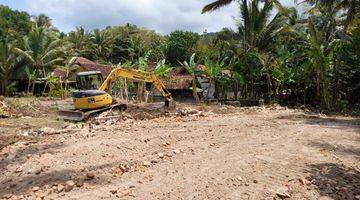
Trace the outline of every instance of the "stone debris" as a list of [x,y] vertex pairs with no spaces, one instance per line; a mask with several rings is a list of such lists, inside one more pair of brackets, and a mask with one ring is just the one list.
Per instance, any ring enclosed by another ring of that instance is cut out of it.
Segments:
[[84,178],[81,177],[77,179],[76,182],[76,186],[78,187],[82,187],[84,184],[84,180],[85,182]]
[[33,187],[32,190],[33,192],[37,192],[40,188],[37,186]]
[[71,180],[69,182],[68,180],[65,184],[65,186],[64,191],[67,192],[71,191],[74,187],[75,186],[75,182]]
[[116,189],[111,189],[110,192],[111,194],[115,194],[119,191]]
[[43,137],[41,136],[51,135],[62,134],[74,132],[82,130],[80,129],[67,128],[65,129],[57,130],[53,128],[45,127],[42,128],[37,130],[30,129],[20,133],[20,135],[28,137],[27,136]]
[[86,177],[89,181],[90,180],[95,178],[95,174],[91,172],[87,172],[89,173],[86,173]]
[[300,176],[299,181],[302,185],[306,185],[307,184],[307,180],[303,177],[301,177]]
[[147,161],[143,161],[143,166],[148,167],[152,166],[151,165],[151,162]]
[[58,184],[56,190],[57,188],[57,191],[58,193],[62,192],[65,188],[66,187],[62,184]]
[[164,154],[162,153],[158,153],[158,157],[160,158],[164,158]]

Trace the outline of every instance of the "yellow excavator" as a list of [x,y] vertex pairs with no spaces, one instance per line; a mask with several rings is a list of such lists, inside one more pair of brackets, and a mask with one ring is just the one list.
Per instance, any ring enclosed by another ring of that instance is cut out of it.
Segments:
[[156,89],[162,94],[165,99],[165,108],[174,108],[175,104],[170,93],[166,89],[164,85],[153,72],[145,72],[140,70],[119,68],[114,68],[104,82],[101,72],[97,71],[93,71],[81,72],[77,74],[76,80],[77,88],[80,90],[73,92],[74,110],[63,110],[59,111],[60,117],[66,120],[77,121],[83,121],[93,115],[108,110],[113,109],[126,110],[126,104],[118,103],[111,95],[114,84],[119,77],[130,79],[136,81],[141,81],[153,84]]

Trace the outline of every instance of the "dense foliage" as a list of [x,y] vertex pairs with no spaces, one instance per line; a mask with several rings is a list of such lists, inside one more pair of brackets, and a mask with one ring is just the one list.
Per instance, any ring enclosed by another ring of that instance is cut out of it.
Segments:
[[[31,89],[30,85],[36,80],[47,80],[49,84],[54,80],[50,73],[57,67],[70,70],[66,64],[73,56],[81,56],[97,62],[116,65],[120,64],[132,67],[149,64],[156,65],[155,70],[162,74],[169,74],[169,70],[176,67],[183,67],[193,78],[200,74],[206,75],[217,88],[216,97],[227,98],[226,93],[233,92],[234,98],[255,99],[264,99],[267,103],[277,102],[289,105],[307,105],[327,110],[347,110],[355,108],[359,109],[360,99],[360,20],[359,8],[360,4],[358,0],[336,1],[320,1],[310,0],[302,2],[310,9],[301,14],[294,8],[285,8],[277,0],[239,0],[239,17],[234,20],[238,27],[236,31],[226,28],[219,32],[198,34],[193,32],[177,30],[165,36],[148,29],[129,24],[101,29],[89,30],[79,27],[68,33],[61,33],[52,23],[50,18],[43,14],[32,18],[25,12],[14,11],[0,4],[0,94],[11,94],[16,86],[16,81],[25,79],[28,83],[28,93]],[[218,0],[204,7],[203,12],[209,12],[236,1]],[[199,100],[196,91],[196,80],[192,87],[195,98]],[[198,65],[206,65],[205,69],[199,72]]]

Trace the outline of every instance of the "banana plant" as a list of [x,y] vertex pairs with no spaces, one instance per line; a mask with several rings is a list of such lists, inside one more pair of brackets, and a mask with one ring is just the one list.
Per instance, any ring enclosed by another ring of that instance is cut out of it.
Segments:
[[196,102],[200,102],[200,99],[197,92],[197,85],[196,87],[197,79],[196,77],[197,73],[197,69],[198,65],[195,61],[195,54],[196,56],[195,52],[190,58],[189,62],[185,61],[182,64],[182,65],[192,77],[192,89],[193,97],[194,97]]
[[220,77],[221,77],[221,73],[225,66],[225,64],[224,60],[222,60],[215,62],[209,59],[206,59],[205,62],[205,67],[206,67],[204,71],[205,75],[209,78],[209,83],[210,83],[209,87],[207,91],[206,97],[208,100],[210,92],[210,88],[215,85],[211,85],[214,84],[215,84]]

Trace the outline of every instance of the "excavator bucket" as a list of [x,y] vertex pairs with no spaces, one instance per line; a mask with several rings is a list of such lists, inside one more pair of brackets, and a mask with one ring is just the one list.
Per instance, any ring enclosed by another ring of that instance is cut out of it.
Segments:
[[176,108],[176,104],[174,100],[172,99],[170,100],[165,100],[165,108],[170,109],[175,109]]

